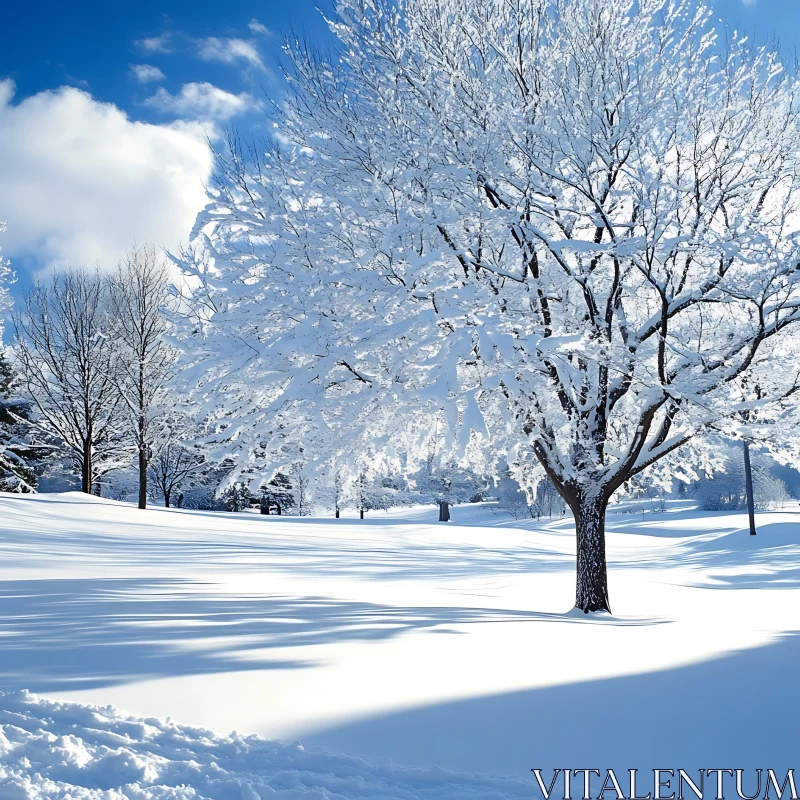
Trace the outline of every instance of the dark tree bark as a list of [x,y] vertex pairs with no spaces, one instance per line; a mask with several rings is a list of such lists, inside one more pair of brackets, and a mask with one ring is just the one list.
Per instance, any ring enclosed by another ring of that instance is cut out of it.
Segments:
[[756,531],[754,511],[754,491],[753,486],[751,462],[748,441],[743,441],[746,494],[746,498],[749,520],[750,535],[756,535]]
[[167,489],[163,489],[163,494],[166,508],[170,508],[171,493],[171,489],[165,488]]
[[359,509],[360,513],[360,519],[364,520],[364,508],[362,507]]
[[138,509],[146,509],[147,505],[147,452],[142,448],[140,448],[138,454],[139,483],[138,496]]
[[607,501],[603,496],[583,495],[577,498],[573,511],[576,525],[577,551],[576,607],[586,613],[600,611],[610,611],[607,578],[607,567],[605,545],[605,517]]
[[81,468],[81,491],[88,494],[92,494],[92,444],[91,439],[84,441]]
[[445,501],[439,501],[439,522],[449,522],[450,518],[449,503]]
[[335,510],[335,517],[336,519],[340,518],[340,510],[338,506],[337,506]]

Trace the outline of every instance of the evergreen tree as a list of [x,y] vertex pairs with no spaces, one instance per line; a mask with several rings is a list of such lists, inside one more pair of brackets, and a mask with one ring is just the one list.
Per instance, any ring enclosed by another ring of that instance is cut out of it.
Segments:
[[262,514],[275,514],[280,515],[290,512],[296,508],[296,503],[294,487],[290,478],[284,473],[279,472],[267,483],[262,486],[260,500],[260,509]]
[[16,394],[16,374],[5,355],[0,354],[0,491],[28,492],[35,491],[38,476],[42,470],[45,453],[49,448],[37,443],[32,430],[27,422],[31,406]]

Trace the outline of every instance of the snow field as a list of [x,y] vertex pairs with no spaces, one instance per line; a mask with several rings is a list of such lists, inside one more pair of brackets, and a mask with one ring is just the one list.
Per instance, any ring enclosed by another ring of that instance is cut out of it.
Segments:
[[[585,617],[569,611],[574,589],[574,536],[569,521],[516,522],[483,506],[456,506],[452,524],[437,524],[433,507],[338,520],[136,509],[116,502],[67,495],[0,498],[0,680],[2,797],[53,798],[272,797],[271,790],[320,797],[500,797],[533,795],[531,767],[771,767],[794,766],[792,719],[796,719],[800,570],[800,515],[792,509],[759,515],[759,537],[747,536],[745,515],[702,515],[677,505],[666,514],[612,513],[608,523],[612,616]],[[271,741],[302,742],[305,750]]]

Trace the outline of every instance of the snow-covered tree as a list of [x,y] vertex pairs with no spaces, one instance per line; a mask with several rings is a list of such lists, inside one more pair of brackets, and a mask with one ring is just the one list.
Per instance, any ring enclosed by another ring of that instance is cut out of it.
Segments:
[[514,477],[512,471],[507,467],[501,470],[496,485],[495,492],[499,508],[508,513],[515,519],[536,518],[536,510],[535,505],[531,503],[527,493]]
[[[5,318],[12,308],[10,287],[16,279],[8,261],[0,256],[0,491],[14,491],[27,492],[35,490],[38,467],[47,448],[35,440],[32,428],[28,423],[29,405],[18,393],[19,377],[16,373],[2,343],[5,330]],[[4,224],[0,222],[0,232],[5,230]]]
[[554,513],[563,516],[566,510],[563,499],[557,490],[551,479],[545,478],[537,484],[536,502],[537,510],[540,515],[546,515],[551,519]]
[[[695,488],[695,496],[701,509],[710,511],[731,510],[740,510],[746,508],[745,473],[743,454],[741,446],[733,447],[729,445],[720,469],[714,474],[699,481]],[[790,496],[785,483],[772,472],[775,462],[765,453],[753,452],[751,456],[755,508],[767,509],[782,505],[788,501]]]
[[[488,446],[514,461],[522,450],[533,454],[575,517],[578,548],[575,606],[587,612],[608,609],[604,520],[608,501],[625,482],[730,414],[792,394],[796,389],[798,346],[791,326],[800,319],[798,82],[769,50],[754,48],[735,34],[723,45],[709,26],[710,10],[687,0],[338,0],[331,27],[341,44],[329,60],[299,42],[288,42],[290,93],[277,116],[275,143],[247,154],[233,138],[182,264],[193,299],[191,336],[195,363],[205,365],[200,394],[226,398],[242,424],[231,426],[231,446],[244,453],[277,425],[356,457],[366,447],[389,449],[410,429],[418,432],[417,452],[424,453],[434,418],[442,414],[454,457]],[[758,401],[741,383],[747,377],[761,389]]]
[[19,395],[19,377],[14,370],[10,361],[4,354],[0,354],[0,491],[23,492],[35,491],[38,478],[44,469],[47,457],[52,453],[53,447],[44,441],[29,421],[30,411],[30,403]]
[[309,516],[311,513],[311,478],[306,464],[302,461],[298,461],[293,464],[290,471],[290,478],[293,486],[296,509],[299,516]]
[[435,464],[430,459],[415,477],[417,491],[439,506],[439,521],[450,521],[450,506],[470,501],[477,498],[486,488],[488,484],[471,470],[461,467],[451,459],[440,465]]
[[82,269],[71,269],[55,275],[48,283],[37,282],[26,296],[23,309],[15,318],[17,354],[27,400],[31,403],[33,424],[46,434],[57,438],[63,443],[81,476],[81,490],[90,494],[95,482],[107,472],[129,464],[130,452],[121,423],[120,410],[121,399],[116,384],[116,349],[108,307],[106,282],[99,272]]
[[[134,245],[121,260],[109,281],[109,294],[116,351],[114,375],[137,454],[139,483],[137,504],[141,510],[147,506],[148,461],[154,444],[153,423],[166,401],[167,385],[175,359],[175,351],[166,343],[167,324],[165,309],[171,298],[169,276],[162,260],[153,245]],[[161,451],[172,465],[185,460],[179,451]]]
[[165,507],[169,508],[175,494],[193,486],[205,462],[202,449],[196,442],[200,437],[196,425],[189,414],[179,410],[161,411],[161,413],[149,421],[148,427],[149,449],[147,466],[151,479],[158,488],[164,500]]
[[294,487],[289,476],[279,471],[267,482],[262,485],[260,493],[260,513],[269,515],[274,510],[278,516],[294,510],[297,506]]
[[221,500],[226,510],[232,512],[242,512],[249,508],[251,500],[251,496],[246,482],[234,482],[225,489],[221,494]]

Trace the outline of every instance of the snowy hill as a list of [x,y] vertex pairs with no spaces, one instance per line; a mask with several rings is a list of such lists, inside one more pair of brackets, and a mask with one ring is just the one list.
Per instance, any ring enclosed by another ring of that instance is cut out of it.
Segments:
[[[795,767],[794,725],[800,698],[795,675],[800,646],[800,511],[759,513],[759,537],[749,537],[743,514],[700,514],[680,505],[663,513],[612,513],[608,521],[612,616],[586,617],[569,612],[574,592],[574,535],[569,519],[516,522],[484,505],[455,507],[453,523],[438,524],[433,507],[338,520],[148,509],[73,494],[0,497],[0,798],[263,798],[268,796],[361,797],[501,797],[534,795],[530,768],[583,767]],[[303,749],[257,737],[303,743]]]

